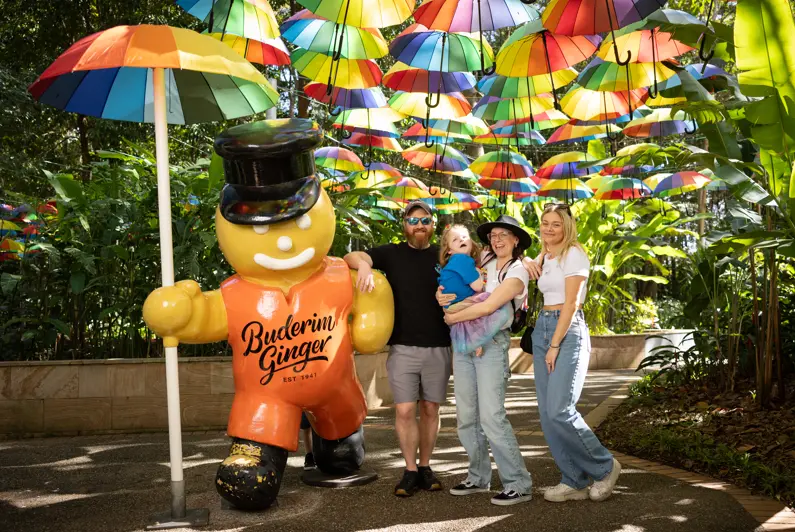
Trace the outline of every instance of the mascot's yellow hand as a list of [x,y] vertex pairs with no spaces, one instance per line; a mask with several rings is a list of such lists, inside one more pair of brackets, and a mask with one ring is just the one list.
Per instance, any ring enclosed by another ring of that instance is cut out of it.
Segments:
[[162,287],[155,290],[147,297],[143,307],[143,317],[148,326],[163,338],[167,347],[172,347],[177,345],[179,333],[190,321],[193,311],[193,299],[202,295],[199,284],[191,280],[183,280],[170,287]]

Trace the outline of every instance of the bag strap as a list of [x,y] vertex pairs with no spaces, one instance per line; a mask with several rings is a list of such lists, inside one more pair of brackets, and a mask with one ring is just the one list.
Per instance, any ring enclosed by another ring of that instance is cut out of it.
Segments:
[[[533,300],[535,304],[535,298],[538,292],[539,292],[537,279],[536,282],[534,286],[533,295]],[[544,262],[545,258],[545,253],[543,253],[543,248],[542,251],[540,263],[540,267],[544,268],[543,267]],[[530,314],[532,313],[528,312],[527,317],[528,321],[526,323],[530,324],[529,323],[530,318],[531,318]],[[535,318],[532,325],[534,326],[535,322]],[[530,298],[529,293],[528,295],[528,301]]]

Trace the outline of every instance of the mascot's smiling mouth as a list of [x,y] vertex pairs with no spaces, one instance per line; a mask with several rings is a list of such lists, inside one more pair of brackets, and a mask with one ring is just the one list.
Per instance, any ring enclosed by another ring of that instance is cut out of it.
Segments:
[[314,257],[315,252],[315,248],[307,248],[299,254],[293,257],[286,259],[277,259],[261,253],[254,254],[254,262],[263,267],[270,270],[287,270],[301,267]]

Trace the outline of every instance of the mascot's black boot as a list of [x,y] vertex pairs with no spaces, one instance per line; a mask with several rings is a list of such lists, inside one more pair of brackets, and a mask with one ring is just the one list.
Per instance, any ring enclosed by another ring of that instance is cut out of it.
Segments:
[[216,487],[219,494],[234,507],[243,510],[264,510],[271,506],[277,497],[286,465],[288,452],[280,448],[248,440],[235,438],[231,446],[229,456],[221,463],[216,476]]
[[318,468],[323,472],[330,475],[339,475],[350,474],[360,469],[364,460],[365,452],[363,427],[360,426],[358,430],[346,438],[335,440],[325,440],[313,431],[313,454]]

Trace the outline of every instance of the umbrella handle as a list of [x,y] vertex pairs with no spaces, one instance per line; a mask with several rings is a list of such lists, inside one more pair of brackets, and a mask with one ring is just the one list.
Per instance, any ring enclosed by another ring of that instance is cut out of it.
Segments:
[[688,130],[686,125],[685,127],[685,134],[690,135],[694,134],[696,132],[697,128],[695,120],[692,120],[693,124],[693,130]]
[[[654,90],[649,87],[648,92],[649,98],[656,98],[659,94],[658,82],[657,77],[656,64],[653,67],[653,84]],[[652,53],[652,64],[657,62],[657,42],[655,36],[655,29],[653,28],[651,29]],[[630,120],[633,118],[630,116]]]
[[701,42],[699,50],[699,57],[704,64],[702,67],[702,75],[705,70],[706,65],[709,61],[714,55],[714,47],[711,46],[709,52],[705,55],[706,34],[702,33],[701,38]]
[[339,116],[342,112],[342,107],[340,106],[335,106],[330,112],[329,110],[329,115],[332,116]]
[[614,47],[614,52],[617,64],[622,66],[626,66],[630,63],[632,56],[631,50],[627,50],[627,56],[625,60],[621,60],[619,57],[619,51],[616,43],[614,39],[613,43]]
[[430,108],[437,108],[440,103],[441,99],[441,95],[440,93],[436,93],[437,97],[435,103],[433,100],[433,94],[430,93],[426,96],[425,101],[426,105]]
[[[630,50],[628,50],[627,58],[623,62],[619,57],[619,50],[617,45],[614,31],[613,20],[611,16],[610,5],[610,0],[605,0],[606,12],[607,10],[609,25],[610,23],[610,31],[612,39],[616,63],[622,66],[626,66],[630,62],[632,55]],[[615,10],[613,10],[613,15],[615,15]],[[617,19],[617,15],[615,18]]]
[[433,147],[435,145],[435,141],[433,140],[431,140],[430,141],[426,130],[426,135],[424,143],[424,146],[429,149]]
[[536,0],[521,0],[522,3],[528,5],[534,4]]
[[347,130],[343,127],[341,136],[342,136],[343,139],[350,139],[352,136],[352,132]]

